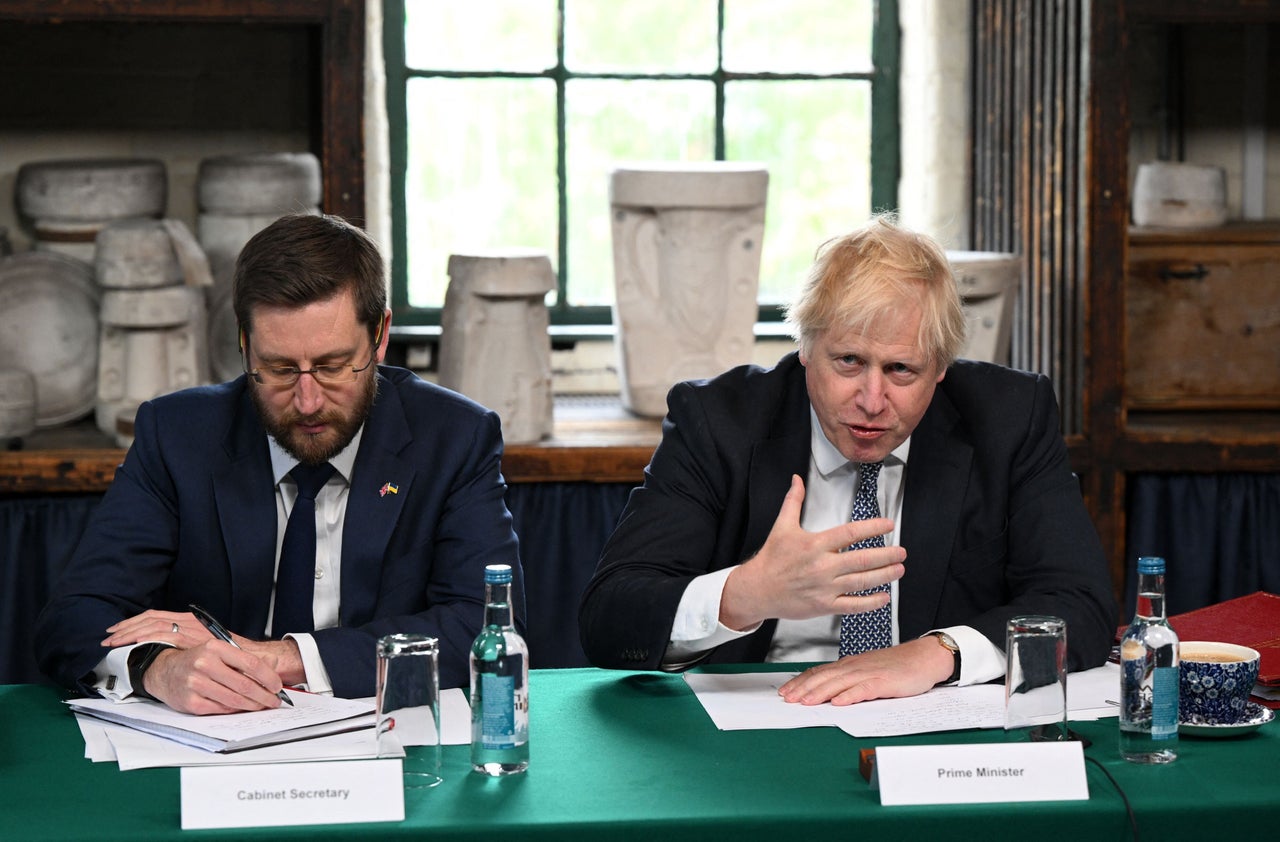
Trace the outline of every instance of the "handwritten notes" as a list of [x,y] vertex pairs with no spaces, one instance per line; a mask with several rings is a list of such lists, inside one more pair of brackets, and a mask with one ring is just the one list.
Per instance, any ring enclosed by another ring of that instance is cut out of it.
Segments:
[[[839,707],[828,704],[812,706],[788,703],[776,694],[779,687],[796,674],[788,672],[762,672],[740,674],[686,673],[685,680],[717,727],[724,730],[776,729],[827,726],[838,727],[855,737],[884,737],[975,728],[1003,728],[1004,687],[1000,684],[987,684],[964,687],[940,687],[915,697],[871,701]],[[1118,668],[1112,663],[1093,670],[1071,674],[1068,679],[1068,705],[1071,719],[1083,720],[1116,715],[1115,709],[1104,702],[1118,687]]]

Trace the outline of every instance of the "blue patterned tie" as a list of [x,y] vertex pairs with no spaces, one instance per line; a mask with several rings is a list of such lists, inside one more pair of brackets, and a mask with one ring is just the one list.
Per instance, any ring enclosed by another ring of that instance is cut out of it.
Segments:
[[[841,620],[839,657],[889,647],[892,641],[891,618],[891,606],[887,604],[881,608],[865,613],[843,615]],[[866,463],[861,466],[859,487],[854,499],[851,520],[855,521],[880,517],[877,499],[877,478],[883,463]],[[853,550],[884,546],[883,536],[878,535],[852,544],[847,550]],[[856,592],[860,595],[890,591],[890,586],[886,584],[873,589]]]
[[325,463],[318,466],[297,465],[289,472],[297,485],[298,493],[286,525],[276,579],[275,609],[272,622],[272,637],[280,638],[287,633],[305,633],[314,631],[313,602],[316,562],[315,498],[335,471],[332,465]]

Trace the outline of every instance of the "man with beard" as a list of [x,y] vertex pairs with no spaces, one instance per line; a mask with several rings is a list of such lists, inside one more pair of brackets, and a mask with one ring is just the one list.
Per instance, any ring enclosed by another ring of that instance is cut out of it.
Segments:
[[[228,383],[185,390],[144,403],[137,412],[134,442],[38,621],[36,651],[44,672],[66,686],[119,699],[135,694],[153,697],[180,711],[204,714],[276,707],[283,685],[355,698],[375,693],[375,640],[386,633],[416,632],[439,638],[441,686],[462,687],[469,681],[468,652],[483,620],[485,564],[506,563],[514,567],[518,615],[523,615],[522,576],[500,466],[502,443],[498,416],[464,397],[382,363],[387,349],[390,312],[386,305],[384,265],[375,244],[362,231],[332,216],[284,216],[248,241],[235,266],[234,301],[246,374]],[[214,638],[189,609],[197,603],[229,628],[238,647]]]

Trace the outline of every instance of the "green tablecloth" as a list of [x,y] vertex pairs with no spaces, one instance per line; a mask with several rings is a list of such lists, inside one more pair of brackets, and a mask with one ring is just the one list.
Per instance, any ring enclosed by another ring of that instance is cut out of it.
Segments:
[[[177,769],[119,771],[114,764],[85,761],[78,728],[53,689],[31,686],[0,686],[0,840],[206,839],[373,838],[473,839],[663,839],[814,839],[826,832],[834,839],[954,839],[991,838],[1121,840],[1133,838],[1122,798],[1097,764],[1086,764],[1090,799],[1080,802],[909,807],[884,807],[856,771],[860,747],[1001,741],[1011,738],[1002,731],[966,731],[887,739],[854,739],[835,729],[718,732],[680,676],[576,669],[535,671],[531,679],[531,769],[525,776],[493,781],[468,772],[466,746],[445,747],[443,785],[431,790],[407,792],[404,823],[181,832]],[[1268,838],[1280,822],[1280,727],[1273,722],[1246,737],[1212,740],[1183,737],[1178,761],[1162,768],[1128,765],[1117,756],[1115,719],[1072,725],[1095,743],[1085,753],[1113,775],[1131,802],[1144,840]]]

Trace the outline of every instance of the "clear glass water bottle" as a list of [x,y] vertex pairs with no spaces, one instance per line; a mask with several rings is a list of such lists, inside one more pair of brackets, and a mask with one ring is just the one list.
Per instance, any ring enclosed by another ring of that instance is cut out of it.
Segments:
[[1122,637],[1120,645],[1121,680],[1120,697],[1120,753],[1127,760],[1140,763],[1167,763],[1176,760],[1178,741],[1179,652],[1177,635],[1167,621],[1164,589],[1165,559],[1157,557],[1140,557],[1138,561],[1137,597],[1134,618]]
[[492,777],[526,772],[529,761],[528,728],[528,652],[526,643],[515,628],[511,597],[512,569],[505,563],[485,567],[486,604],[483,628],[473,644],[470,659],[470,699],[472,720],[471,761],[473,770]]

